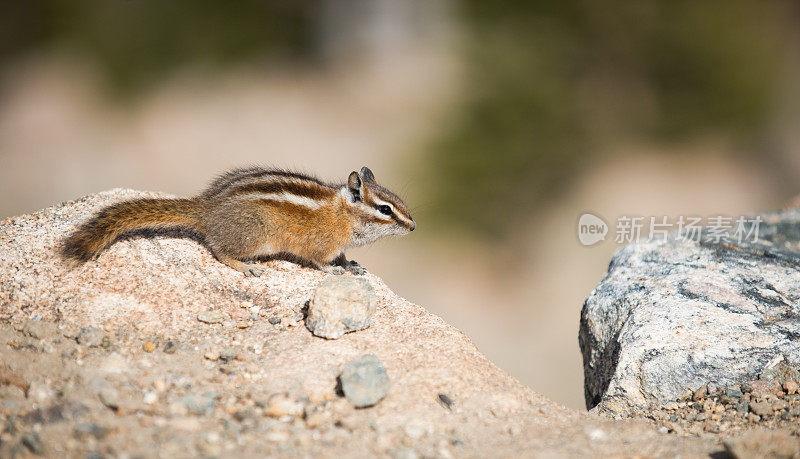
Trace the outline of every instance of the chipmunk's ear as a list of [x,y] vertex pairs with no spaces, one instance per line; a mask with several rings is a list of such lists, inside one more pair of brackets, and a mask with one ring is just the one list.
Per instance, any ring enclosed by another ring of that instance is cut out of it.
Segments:
[[348,189],[352,197],[353,201],[359,201],[363,196],[363,182],[361,178],[357,172],[354,171],[350,173],[348,179]]
[[369,183],[376,183],[374,174],[373,173],[368,167],[365,166],[361,168],[360,175],[364,182]]

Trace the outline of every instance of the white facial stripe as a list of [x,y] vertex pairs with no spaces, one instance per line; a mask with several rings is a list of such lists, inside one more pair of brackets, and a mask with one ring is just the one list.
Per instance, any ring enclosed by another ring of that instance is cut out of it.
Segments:
[[393,214],[398,217],[398,219],[410,225],[413,223],[413,222],[400,213],[396,211],[396,208],[390,203],[377,198],[373,198],[374,202],[378,205],[385,205],[389,206]]
[[308,197],[300,196],[285,192],[281,192],[279,193],[250,193],[242,195],[238,198],[243,199],[255,199],[266,200],[289,203],[315,210],[325,205],[325,201],[316,200]]

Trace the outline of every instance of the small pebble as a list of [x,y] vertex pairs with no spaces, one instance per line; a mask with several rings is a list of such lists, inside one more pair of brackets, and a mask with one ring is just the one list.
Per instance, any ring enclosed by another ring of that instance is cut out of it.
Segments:
[[180,399],[180,403],[190,413],[201,415],[209,414],[213,412],[215,405],[215,401],[218,395],[214,393],[207,393],[200,395],[189,395]]
[[221,311],[217,310],[206,310],[198,313],[197,319],[201,322],[211,324],[222,323],[225,319],[225,315]]
[[389,379],[384,367],[380,361],[375,355],[367,354],[348,363],[345,367],[340,377],[341,386],[345,396],[352,405],[358,408],[373,406],[387,395],[389,388]]
[[158,400],[158,398],[157,394],[153,391],[149,391],[144,394],[143,401],[144,404],[150,405],[154,403]]
[[770,403],[766,402],[750,402],[749,407],[751,412],[761,417],[773,414],[774,409]]
[[144,351],[148,353],[152,353],[154,351],[155,347],[155,343],[151,341],[148,341],[144,342],[142,347]]
[[454,403],[452,399],[447,395],[443,393],[439,393],[437,399],[441,405],[448,409],[452,409]]
[[177,347],[176,343],[172,340],[168,340],[165,344],[163,348],[163,352],[167,354],[173,354],[177,351]]
[[797,392],[798,390],[798,384],[796,381],[792,380],[787,380],[784,384],[783,386],[787,394],[793,394]]
[[86,423],[80,423],[75,426],[73,432],[75,437],[79,439],[84,439],[89,436],[91,436],[97,439],[101,439],[105,438],[109,430],[105,428],[96,424]]
[[40,455],[44,453],[44,445],[37,432],[29,432],[22,437],[22,442],[24,446],[28,448],[31,452],[35,454]]
[[694,391],[692,399],[696,401],[702,400],[708,393],[706,384]]
[[279,418],[285,416],[299,416],[303,414],[304,410],[303,404],[293,398],[289,394],[283,393],[271,395],[268,400],[266,406],[265,414],[269,416]]
[[250,327],[252,325],[248,322],[246,321],[240,321],[235,325],[240,329],[245,329]]
[[83,327],[77,336],[76,341],[80,344],[89,347],[96,347],[103,346],[105,341],[107,341],[107,337],[105,332],[98,328],[89,326],[90,327]]
[[232,349],[226,349],[219,354],[218,358],[224,361],[225,362],[229,362],[235,360],[237,360],[239,356],[236,350]]
[[268,322],[273,325],[276,325],[281,323],[281,318],[276,316],[275,316],[268,318]]
[[120,406],[119,399],[119,393],[115,388],[111,387],[104,387],[99,391],[98,396],[102,403],[109,408],[113,410],[117,410]]
[[212,349],[213,350],[206,351],[204,355],[204,358],[211,361],[215,361],[219,359],[220,357],[220,352]]

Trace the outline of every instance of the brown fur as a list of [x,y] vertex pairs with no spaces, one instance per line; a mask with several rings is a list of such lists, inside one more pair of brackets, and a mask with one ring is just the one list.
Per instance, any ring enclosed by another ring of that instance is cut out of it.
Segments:
[[[60,252],[65,259],[80,263],[94,258],[124,233],[144,229],[184,228],[199,234],[207,246],[218,260],[248,275],[258,275],[263,269],[243,261],[269,257],[290,258],[305,266],[322,267],[332,264],[348,267],[343,254],[358,226],[374,221],[374,217],[346,201],[340,193],[341,185],[328,185],[314,178],[287,171],[252,168],[232,171],[219,177],[198,197],[187,199],[136,199],[106,207],[81,226],[64,241]],[[364,168],[369,174],[368,187],[361,191],[367,201],[371,192],[390,202],[409,219],[408,211],[402,201],[393,194],[375,183],[371,171]],[[260,199],[259,194],[287,195],[295,199],[309,199],[320,204],[316,209],[268,196]],[[407,222],[379,221],[381,225],[394,224],[410,230]]]

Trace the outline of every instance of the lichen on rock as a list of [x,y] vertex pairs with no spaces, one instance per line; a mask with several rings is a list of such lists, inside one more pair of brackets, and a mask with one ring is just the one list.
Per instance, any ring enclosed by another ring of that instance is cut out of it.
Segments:
[[606,275],[588,297],[581,312],[579,342],[584,361],[586,407],[624,414],[677,399],[682,393],[713,381],[723,386],[756,378],[761,370],[776,356],[781,355],[794,362],[800,362],[800,211],[789,210],[779,213],[762,215],[758,241],[739,243],[733,239],[717,243],[680,239],[673,233],[666,240],[644,241],[625,246],[613,257]]

